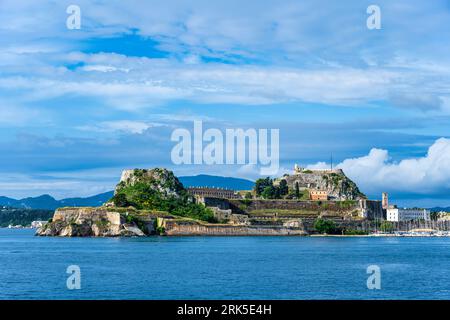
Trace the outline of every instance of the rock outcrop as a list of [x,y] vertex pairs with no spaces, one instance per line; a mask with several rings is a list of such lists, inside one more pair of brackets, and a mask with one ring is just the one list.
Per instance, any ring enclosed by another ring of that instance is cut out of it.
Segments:
[[84,208],[63,208],[57,209],[53,217],[52,221],[46,224],[37,230],[36,234],[42,236],[62,236],[71,237],[75,236],[86,237],[104,237],[127,236],[146,236],[143,230],[141,230],[135,222],[127,222],[125,215],[118,212],[111,208],[102,207],[96,208],[86,207]]
[[279,183],[282,179],[286,180],[289,189],[295,190],[297,183],[300,190],[319,190],[326,191],[331,200],[356,200],[365,199],[366,197],[358,188],[356,184],[352,180],[347,177],[341,169],[325,170],[314,170],[304,169],[301,171],[295,172],[291,175],[286,175],[275,182]]
[[152,190],[158,193],[161,197],[166,198],[173,197],[178,198],[186,193],[185,189],[182,184],[173,173],[173,172],[163,168],[156,168],[152,169],[131,169],[123,171],[120,180],[115,189],[115,196],[127,188],[136,186],[137,184],[141,184],[147,186]]

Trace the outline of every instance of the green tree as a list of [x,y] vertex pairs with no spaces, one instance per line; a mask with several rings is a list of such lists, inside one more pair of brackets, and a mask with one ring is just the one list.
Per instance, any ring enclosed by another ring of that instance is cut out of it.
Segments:
[[322,234],[333,234],[337,232],[337,229],[335,224],[334,221],[333,221],[320,218],[314,222],[314,229],[318,232]]
[[431,212],[430,215],[431,220],[432,220],[436,221],[439,217],[439,212]]
[[300,193],[299,184],[297,181],[295,184],[295,196],[298,200],[300,197]]
[[382,221],[380,225],[380,230],[384,232],[389,232],[393,231],[394,227],[393,223],[389,221],[385,221],[387,220],[383,221]]
[[123,193],[119,193],[113,196],[112,200],[115,206],[120,207],[128,207],[130,204],[127,199],[126,195]]
[[257,196],[267,199],[280,199],[287,195],[289,190],[288,191],[287,181],[284,179],[281,180],[279,186],[274,186],[273,182],[274,182],[271,178],[267,177],[268,178],[264,178],[258,179],[255,183],[254,189]]
[[251,192],[246,192],[244,198],[247,199],[252,199],[253,197]]
[[153,189],[146,183],[139,182],[131,186],[126,186],[120,189],[120,193],[116,194],[112,199],[115,205],[119,207],[126,207],[131,205],[137,209],[154,210],[166,211],[174,215],[212,222],[217,222],[211,209],[207,208],[203,204],[194,203],[186,190],[179,191],[178,196],[164,196],[159,192]]
[[285,179],[281,179],[279,186],[279,190],[280,196],[283,196],[288,194],[288,188],[287,181]]
[[266,186],[261,194],[262,197],[266,199],[272,199],[276,198],[276,188],[272,185],[270,186]]
[[254,188],[255,192],[257,196],[261,196],[263,192],[266,187],[273,186],[273,182],[271,178],[269,177],[265,177],[267,178],[261,178],[256,180]]

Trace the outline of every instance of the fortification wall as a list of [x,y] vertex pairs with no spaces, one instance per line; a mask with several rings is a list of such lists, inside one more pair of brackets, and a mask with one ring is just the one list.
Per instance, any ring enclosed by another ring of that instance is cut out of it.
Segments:
[[214,236],[302,236],[307,234],[303,228],[293,228],[281,226],[241,226],[204,224],[185,222],[181,222],[168,220],[165,224],[165,231],[167,236],[191,236],[196,235],[203,236],[201,235]]
[[384,209],[382,207],[382,201],[374,200],[369,200],[363,199],[365,200],[359,200],[359,205],[361,209],[361,217],[366,218],[370,220],[381,219],[385,219],[386,217],[386,213]]
[[265,211],[273,210],[273,213],[281,210],[304,211],[307,213],[315,215],[336,215],[340,216],[347,215],[357,216],[371,220],[380,219],[385,218],[385,213],[382,207],[381,201],[372,200],[344,201],[314,201],[284,200],[280,199],[274,200],[245,200],[229,199],[207,198],[202,198],[200,201],[209,207],[215,207],[221,210],[230,210],[236,214],[252,214],[252,212]]
[[450,231],[450,221],[420,221],[416,220],[418,221],[410,221],[392,222],[394,230],[399,231],[408,231],[420,229],[430,229],[444,231]]
[[359,210],[359,205],[358,201],[348,201],[344,202],[330,201],[310,201],[288,200],[248,200],[250,201],[242,200],[228,200],[231,209],[236,208],[248,212],[260,210],[294,210],[317,211],[317,212],[324,211],[345,212],[353,210]]
[[230,207],[230,203],[228,200],[219,198],[207,197],[197,197],[198,201],[208,207],[216,207],[222,210],[227,210],[231,209]]

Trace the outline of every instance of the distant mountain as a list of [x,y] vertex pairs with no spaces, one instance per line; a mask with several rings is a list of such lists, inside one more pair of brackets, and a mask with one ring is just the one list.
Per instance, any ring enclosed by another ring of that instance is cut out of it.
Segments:
[[59,200],[54,199],[51,195],[43,195],[36,197],[29,197],[18,200],[6,197],[0,197],[0,206],[4,206],[17,208],[38,209],[44,209],[53,210],[59,207],[72,206],[99,206],[111,198],[113,194],[113,191],[109,191],[104,193],[89,197],[83,198],[70,198]]
[[[100,194],[84,198],[79,197],[57,200],[48,194],[35,197],[29,197],[17,200],[9,197],[0,196],[0,206],[5,206],[18,208],[39,209],[44,209],[53,210],[59,207],[95,206],[99,206],[109,200],[113,195],[113,190]],[[254,182],[249,180],[237,178],[206,175],[199,175],[195,176],[190,176],[178,177],[185,187],[212,187],[239,190],[249,190],[253,188]]]
[[18,199],[19,206],[15,206],[18,207],[28,208],[35,209],[54,209],[60,206],[58,201],[51,196],[47,194],[36,197],[30,197],[19,200]]
[[442,211],[446,212],[450,212],[450,207],[435,207],[428,209],[432,212],[438,212]]
[[16,207],[15,206],[17,205],[18,201],[18,200],[11,198],[3,196],[0,196],[0,206]]
[[229,189],[238,190],[249,190],[253,188],[254,182],[249,180],[238,178],[217,176],[207,175],[198,175],[194,176],[190,176],[178,177],[185,187],[212,187]]
[[107,201],[113,196],[114,192],[113,191],[110,191],[96,195],[84,198],[68,198],[60,200],[59,202],[61,205],[59,206],[65,206],[69,207],[78,206],[100,206]]

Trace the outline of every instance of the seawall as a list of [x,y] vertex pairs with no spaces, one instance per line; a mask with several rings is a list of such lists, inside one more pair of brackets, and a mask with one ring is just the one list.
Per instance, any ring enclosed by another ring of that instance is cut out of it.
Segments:
[[203,236],[303,236],[308,234],[302,227],[291,228],[280,226],[237,226],[227,225],[207,224],[203,224],[187,222],[180,222],[168,220],[164,223],[165,229],[165,235],[170,236],[196,236],[194,235]]

